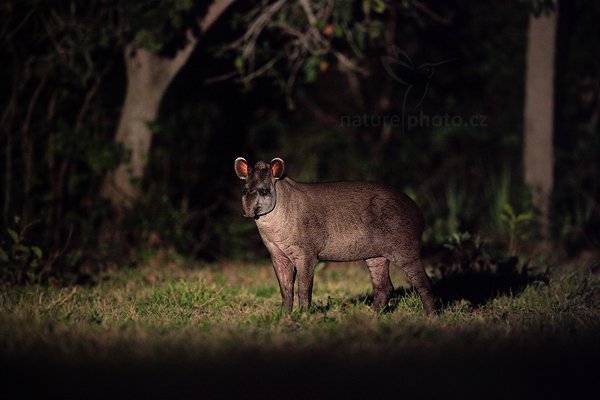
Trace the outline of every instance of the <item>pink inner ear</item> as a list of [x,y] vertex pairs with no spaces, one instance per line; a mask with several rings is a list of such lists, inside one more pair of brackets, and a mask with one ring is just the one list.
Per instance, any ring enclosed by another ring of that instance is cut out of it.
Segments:
[[238,174],[241,176],[247,176],[248,174],[248,167],[247,163],[242,160],[239,160],[237,164],[237,166]]
[[275,163],[271,164],[271,171],[273,176],[277,178],[278,178],[281,176],[282,170],[282,166],[280,162],[273,162]]

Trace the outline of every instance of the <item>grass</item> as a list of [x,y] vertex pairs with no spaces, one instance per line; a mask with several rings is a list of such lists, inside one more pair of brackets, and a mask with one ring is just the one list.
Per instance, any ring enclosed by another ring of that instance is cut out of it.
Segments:
[[[531,280],[498,290],[481,279],[477,284],[490,286],[485,301],[473,302],[452,292],[437,318],[424,317],[419,297],[407,285],[401,272],[394,270],[392,278],[398,288],[387,313],[373,313],[369,307],[370,284],[366,268],[359,264],[332,265],[317,270],[312,313],[281,312],[279,289],[270,266],[222,265],[198,266],[152,266],[108,272],[95,286],[56,288],[35,286],[2,288],[0,295],[0,337],[1,377],[22,394],[84,395],[90,397],[119,393],[125,398],[204,393],[205,397],[247,397],[253,395],[271,397],[285,392],[287,397],[324,397],[350,389],[351,394],[416,393],[421,397],[457,397],[463,393],[487,393],[486,397],[499,398],[521,394],[531,397],[556,384],[572,395],[594,370],[586,367],[599,359],[600,278],[585,269],[553,269],[550,281]],[[461,287],[441,280],[436,284],[446,292],[461,291]],[[577,373],[577,381],[564,380],[573,373]],[[561,381],[551,380],[559,374]]]

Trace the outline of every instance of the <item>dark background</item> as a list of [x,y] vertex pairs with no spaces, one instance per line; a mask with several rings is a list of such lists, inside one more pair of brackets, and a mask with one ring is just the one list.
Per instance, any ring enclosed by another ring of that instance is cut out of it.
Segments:
[[[128,155],[113,141],[127,85],[122,49],[142,31],[155,36],[140,41],[150,47],[160,43],[158,53],[167,57],[180,47],[186,22],[205,13],[205,4],[183,9],[179,26],[163,19],[176,7],[174,2],[156,1],[132,11],[118,2],[66,3],[60,6],[50,2],[6,2],[3,6],[0,100],[6,115],[2,122],[2,245],[11,262],[28,273],[5,278],[18,281],[61,279],[68,281],[115,263],[119,265],[142,262],[162,250],[191,260],[265,260],[266,254],[252,221],[241,218],[240,184],[231,166],[235,157],[243,156],[251,162],[283,157],[289,176],[300,181],[358,179],[379,180],[403,189],[422,207],[426,220],[424,250],[434,254],[454,235],[466,232],[481,237],[500,251],[507,251],[510,234],[516,235],[522,252],[541,243],[534,223],[513,232],[501,218],[506,203],[518,214],[536,213],[523,180],[523,125],[527,23],[537,3],[521,1],[474,2],[455,0],[442,4],[404,2],[367,15],[359,2],[349,6],[352,22],[373,21],[380,31],[362,45],[362,57],[357,61],[366,74],[354,73],[354,86],[329,55],[319,59],[326,67],[307,59],[290,94],[280,84],[288,72],[285,61],[274,66],[275,78],[268,74],[243,85],[237,77],[210,83],[206,81],[232,70],[238,53],[226,47],[246,31],[245,16],[260,3],[234,4],[201,38],[195,51],[169,87],[161,103],[158,119],[149,124],[154,136],[138,203],[118,219],[114,242],[100,236],[106,221],[115,219],[113,206],[99,195],[102,179]],[[554,188],[551,203],[551,241],[556,244],[554,255],[572,257],[598,248],[599,140],[599,3],[595,1],[562,1],[559,12],[555,81]],[[387,73],[381,60],[396,46],[416,65],[449,61],[436,67],[420,106],[415,96],[403,107],[406,86]],[[469,121],[472,116],[482,116],[483,126],[423,123],[416,127],[394,126],[387,130],[381,122],[384,116],[447,116]],[[55,13],[66,21],[65,32],[74,40],[72,57],[59,52],[41,17]],[[266,33],[259,38],[260,45],[275,54],[285,47],[285,39]],[[14,239],[8,230],[16,232],[29,253],[14,256]],[[343,124],[343,116],[376,118],[367,123]],[[98,86],[84,114],[77,116],[92,86]],[[341,40],[332,44],[347,52],[348,44]],[[39,82],[46,82],[36,96]]]

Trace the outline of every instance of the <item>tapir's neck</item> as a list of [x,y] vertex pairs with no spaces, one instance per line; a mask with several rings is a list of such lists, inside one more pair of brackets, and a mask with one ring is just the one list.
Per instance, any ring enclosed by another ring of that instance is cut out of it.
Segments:
[[283,227],[283,225],[289,223],[291,218],[296,214],[293,210],[299,206],[300,202],[298,197],[302,194],[299,188],[299,184],[291,179],[287,177],[286,178],[276,181],[275,188],[277,194],[277,198],[275,206],[273,210],[267,214],[261,216],[257,219],[255,221],[259,229],[265,229]]

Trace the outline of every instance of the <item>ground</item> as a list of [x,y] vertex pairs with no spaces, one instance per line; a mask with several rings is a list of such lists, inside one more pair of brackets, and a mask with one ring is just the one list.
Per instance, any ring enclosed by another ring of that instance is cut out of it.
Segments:
[[101,398],[170,397],[177,394],[195,398],[310,398],[371,397],[382,394],[405,398],[503,398],[576,395],[591,387],[597,376],[600,357],[600,277],[585,266],[550,268],[544,279],[519,280],[520,285],[501,285],[482,296],[460,298],[461,285],[449,285],[447,278],[438,278],[435,286],[443,292],[444,305],[436,319],[424,316],[419,298],[407,285],[401,272],[394,269],[393,280],[398,288],[388,310],[375,314],[369,307],[371,289],[367,269],[361,264],[320,265],[316,273],[313,312],[288,314],[281,311],[279,290],[271,266],[235,264],[187,265],[179,262],[107,271],[94,285],[66,287],[2,287],[0,295],[0,369],[3,391],[15,391],[20,399],[32,394],[54,397]]

